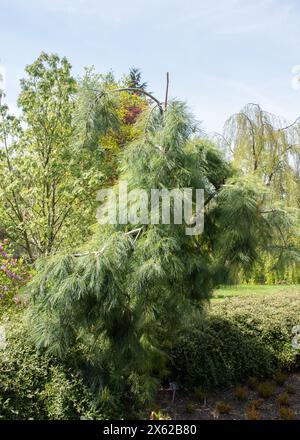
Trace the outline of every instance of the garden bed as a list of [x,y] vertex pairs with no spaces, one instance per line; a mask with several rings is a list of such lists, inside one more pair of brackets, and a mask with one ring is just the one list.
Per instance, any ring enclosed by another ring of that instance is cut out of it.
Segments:
[[[251,389],[246,385],[244,385],[248,391],[248,396],[243,400],[239,400],[236,394],[237,388],[230,388],[225,390],[212,392],[205,399],[200,399],[195,395],[178,392],[173,405],[172,400],[172,394],[166,390],[161,390],[158,394],[156,402],[158,407],[152,413],[152,417],[165,418],[169,417],[174,420],[251,420],[255,420],[255,417],[260,420],[269,420],[292,419],[300,420],[300,374],[289,374],[284,384],[279,385],[272,381],[274,388],[270,397],[266,398],[262,398],[255,389]],[[282,406],[279,402],[283,400],[286,393],[288,397],[287,403]],[[151,410],[148,415],[151,417]],[[219,410],[225,410],[225,413]]]

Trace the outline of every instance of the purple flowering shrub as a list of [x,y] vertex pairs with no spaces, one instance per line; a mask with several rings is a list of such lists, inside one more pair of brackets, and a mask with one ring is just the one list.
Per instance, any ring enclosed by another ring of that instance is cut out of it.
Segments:
[[19,294],[21,288],[25,286],[31,279],[29,268],[22,258],[17,258],[14,254],[13,250],[8,240],[6,239],[0,242],[0,307],[4,303],[9,303],[13,302],[17,304],[21,304],[21,298]]

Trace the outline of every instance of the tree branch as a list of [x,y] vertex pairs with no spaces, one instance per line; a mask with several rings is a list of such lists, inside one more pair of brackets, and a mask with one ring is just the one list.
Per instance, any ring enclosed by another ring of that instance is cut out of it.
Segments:
[[130,91],[135,92],[141,94],[143,94],[148,97],[156,103],[159,108],[160,112],[163,113],[162,103],[156,98],[151,94],[143,89],[131,87],[126,87],[128,88],[122,88],[110,90],[106,92],[101,92],[99,93],[99,91],[94,89],[94,92],[98,93],[100,98],[104,95],[110,93],[116,93],[124,91]]
[[[73,254],[74,257],[81,257],[91,255],[99,256],[105,249],[106,245],[105,245],[99,250],[101,251],[92,251],[90,252]],[[135,238],[132,244],[136,244],[135,243],[139,237],[142,231],[143,227],[141,227],[125,233],[126,236],[135,236]]]

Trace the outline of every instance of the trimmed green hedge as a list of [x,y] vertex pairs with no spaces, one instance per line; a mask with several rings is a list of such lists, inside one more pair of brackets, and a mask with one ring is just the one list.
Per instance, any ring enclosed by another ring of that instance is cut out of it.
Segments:
[[179,339],[173,347],[170,354],[172,375],[183,387],[188,388],[199,386],[210,388],[232,384],[242,381],[251,376],[263,377],[270,376],[279,368],[292,370],[299,366],[299,357],[300,351],[293,349],[291,345],[292,337],[292,327],[300,324],[300,294],[281,294],[257,298],[250,296],[246,298],[232,298],[212,305],[204,323],[198,328],[188,332]]
[[[279,294],[262,297],[233,298],[213,304],[208,311],[205,321],[182,336],[170,350],[172,377],[186,389],[196,387],[210,388],[221,387],[240,382],[251,376],[262,377],[272,376],[278,368],[295,369],[299,364],[300,351],[293,349],[291,345],[293,326],[300,324],[300,294]],[[85,418],[100,419],[123,418],[128,410],[123,405],[125,396],[111,396],[105,393],[100,396],[92,390],[81,376],[55,359],[37,351],[29,342],[28,330],[23,321],[23,313],[17,313],[4,323],[7,333],[7,344],[5,349],[0,349],[0,419],[74,419]],[[132,412],[132,400],[128,400]]]
[[6,320],[2,317],[1,324],[5,326],[7,336],[6,347],[0,349],[0,419],[14,419],[18,420],[27,419],[107,419],[119,416],[120,408],[115,407],[109,396],[101,396],[95,401],[95,396],[84,382],[83,378],[56,360],[41,352],[37,352],[33,345],[29,341],[28,330],[24,322],[22,313],[15,313],[11,317],[6,316]]

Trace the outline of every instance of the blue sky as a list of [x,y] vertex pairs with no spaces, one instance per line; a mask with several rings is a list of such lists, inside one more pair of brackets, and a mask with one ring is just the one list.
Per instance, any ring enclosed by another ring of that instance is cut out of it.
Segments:
[[24,66],[34,61],[41,51],[52,52],[67,56],[73,66],[74,75],[82,74],[83,66],[94,65],[100,73],[112,69],[118,77],[132,66],[141,68],[151,90],[163,101],[166,71],[170,71],[170,95],[187,101],[207,131],[221,131],[225,120],[248,102],[257,102],[267,110],[293,121],[300,113],[300,91],[292,87],[293,67],[300,64],[300,2],[296,0],[202,0],[84,0],[0,0],[0,69],[5,75],[5,89],[8,102],[15,111],[19,86],[19,80],[23,75]]

